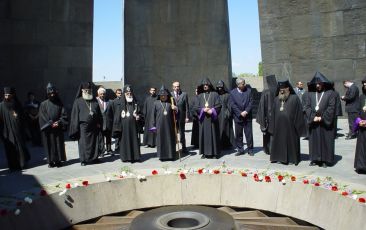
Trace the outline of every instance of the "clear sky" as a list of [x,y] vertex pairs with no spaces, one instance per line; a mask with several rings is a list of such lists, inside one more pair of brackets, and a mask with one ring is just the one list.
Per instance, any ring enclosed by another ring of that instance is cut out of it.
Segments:
[[[124,0],[94,0],[94,20],[93,55],[93,81],[113,81],[120,80],[123,76],[123,22],[123,4]],[[231,41],[232,69],[235,74],[245,73],[250,73],[257,74],[258,70],[258,64],[261,60],[259,24],[257,0],[228,0],[229,6],[230,35]]]

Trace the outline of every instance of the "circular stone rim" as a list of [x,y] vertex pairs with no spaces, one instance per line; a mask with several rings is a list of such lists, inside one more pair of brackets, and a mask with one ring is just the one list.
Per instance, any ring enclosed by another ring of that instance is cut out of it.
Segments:
[[[169,230],[174,230],[181,229],[192,230],[199,229],[206,226],[210,223],[210,219],[205,215],[204,214],[192,211],[180,211],[176,212],[173,212],[165,214],[157,218],[156,222],[158,226],[164,229]],[[176,228],[168,226],[168,223],[171,221],[180,218],[192,219],[197,220],[199,224],[193,227],[183,228]]]

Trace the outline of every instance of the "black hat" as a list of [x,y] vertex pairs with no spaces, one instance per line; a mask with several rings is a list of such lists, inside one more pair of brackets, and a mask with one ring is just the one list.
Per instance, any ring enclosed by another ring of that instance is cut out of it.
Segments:
[[365,84],[366,82],[366,75],[362,81],[361,80],[362,84]]
[[274,93],[276,91],[277,87],[277,81],[275,75],[269,75],[265,77],[265,78],[267,85],[268,89],[272,92]]
[[47,94],[56,93],[56,87],[49,82],[47,85],[46,89],[47,93]]
[[325,89],[329,89],[332,88],[331,83],[322,73],[318,72],[316,72],[314,76],[310,82],[308,84],[308,90],[311,91],[315,91],[316,84],[323,83],[325,87]]
[[4,94],[15,94],[15,89],[12,87],[4,87]]
[[81,85],[81,89],[92,89],[93,85],[91,82],[83,82]]
[[123,89],[123,93],[131,92],[132,94],[133,91],[131,85],[127,84],[126,84]]
[[278,81],[277,84],[277,90],[276,95],[278,95],[280,89],[287,88],[289,88],[290,92],[290,94],[295,94],[295,91],[294,91],[292,86],[290,82],[288,81],[290,80],[286,80],[282,81]]
[[208,85],[210,89],[210,91],[214,91],[214,88],[210,80],[208,79],[210,78],[205,77],[207,78],[204,78],[201,82],[201,83],[199,87],[200,88],[199,91],[202,92],[204,91],[203,88],[204,85]]
[[163,84],[160,89],[161,90],[159,90],[157,95],[160,96],[170,96],[170,93],[168,89],[167,90]]

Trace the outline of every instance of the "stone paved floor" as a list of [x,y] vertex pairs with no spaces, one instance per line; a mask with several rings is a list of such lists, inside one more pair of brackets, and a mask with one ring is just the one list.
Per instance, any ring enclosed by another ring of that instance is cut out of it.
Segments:
[[[42,148],[31,148],[32,159],[28,168],[22,172],[14,173],[9,173],[6,167],[4,150],[0,145],[0,197],[12,196],[21,192],[29,190],[35,187],[50,185],[57,187],[58,182],[61,184],[70,181],[74,178],[81,178],[104,177],[118,174],[122,167],[127,167],[132,170],[141,172],[150,173],[152,169],[168,168],[172,171],[181,168],[218,167],[224,160],[228,167],[234,168],[253,169],[265,169],[279,171],[285,171],[293,173],[297,175],[308,175],[324,177],[329,176],[339,182],[350,185],[359,189],[366,190],[366,175],[359,175],[354,172],[353,163],[356,140],[345,140],[344,137],[339,137],[336,141],[336,164],[332,167],[325,168],[317,167],[310,167],[308,157],[308,144],[306,140],[301,140],[301,148],[302,160],[298,166],[277,164],[271,164],[269,161],[269,156],[264,153],[261,148],[262,136],[257,123],[253,122],[255,154],[252,158],[250,155],[234,156],[235,150],[224,151],[225,155],[219,159],[201,159],[196,150],[191,150],[189,155],[173,162],[160,162],[156,157],[156,153],[155,149],[142,147],[141,150],[143,158],[143,162],[134,164],[121,162],[118,154],[113,157],[109,156],[102,158],[103,163],[81,167],[78,159],[77,142],[66,142],[67,155],[68,159],[64,167],[51,169],[47,167]],[[343,119],[338,122],[340,130],[337,132],[341,135],[346,133],[347,129],[347,121]],[[191,131],[191,122],[187,127],[186,138],[190,144]]]

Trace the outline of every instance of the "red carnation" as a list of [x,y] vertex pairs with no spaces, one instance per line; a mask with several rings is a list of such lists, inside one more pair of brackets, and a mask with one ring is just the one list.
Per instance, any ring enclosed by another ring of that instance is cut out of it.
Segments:
[[321,185],[317,182],[313,184],[315,185],[313,186],[319,186]]
[[186,175],[184,173],[180,173],[179,175],[182,180],[186,179]]
[[203,169],[201,167],[199,170],[198,168],[198,173],[201,174],[203,173]]
[[338,190],[337,186],[332,186],[331,189],[333,191],[338,191]]
[[22,205],[23,204],[22,201],[17,201],[16,203],[16,207],[17,205],[18,207]]
[[158,171],[157,170],[153,170],[152,173],[152,175],[157,175],[158,173]]
[[65,185],[66,189],[71,189],[71,184],[67,183],[69,184],[66,184],[66,187]]
[[282,182],[283,178],[283,176],[282,175],[278,175],[278,181],[281,182]]
[[0,211],[0,215],[3,216],[7,215],[7,210],[5,209],[3,209]]
[[362,198],[362,197],[357,200],[361,203],[365,203],[366,202],[365,198]]
[[309,184],[309,180],[305,179],[303,181],[304,184]]
[[270,176],[265,176],[265,182],[271,182],[271,180]]
[[82,184],[84,186],[88,186],[89,185],[88,181],[83,181]]
[[347,196],[349,194],[345,191],[343,191],[342,194],[343,196]]
[[296,181],[296,177],[295,176],[291,176],[291,181]]
[[46,196],[47,194],[47,192],[43,189],[41,189],[40,192],[40,196]]
[[216,168],[213,172],[215,173],[213,174],[219,174],[221,172],[217,169]]
[[227,174],[232,174],[232,171],[227,171]]
[[256,172],[253,176],[254,179],[257,183],[259,180],[258,173],[257,175]]
[[247,177],[247,173],[243,172],[241,172],[241,176],[246,177]]
[[119,177],[120,178],[122,178],[120,179],[124,178],[121,174]]

